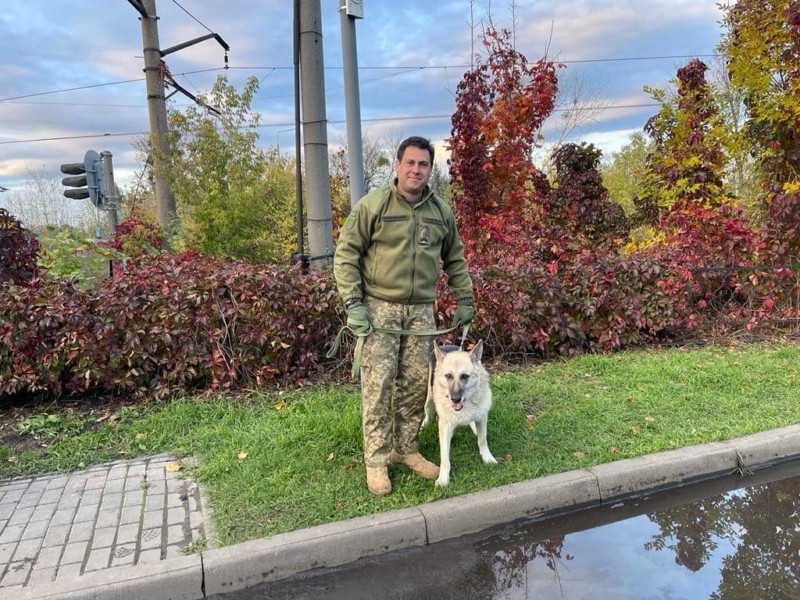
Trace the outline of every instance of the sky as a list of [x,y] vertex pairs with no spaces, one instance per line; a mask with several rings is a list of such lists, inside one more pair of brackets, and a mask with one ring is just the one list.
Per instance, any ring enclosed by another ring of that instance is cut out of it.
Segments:
[[[570,140],[592,142],[610,156],[659,109],[642,87],[666,88],[678,69],[696,56],[711,65],[723,31],[717,0],[379,0],[364,0],[365,18],[355,21],[363,134],[371,140],[397,140],[408,135],[426,135],[440,149],[449,135],[456,87],[478,49],[480,28],[490,20],[496,28],[514,29],[516,48],[532,63],[545,56],[566,65],[559,72],[561,90],[580,90],[579,97],[602,109],[570,134]],[[0,186],[13,192],[26,186],[32,173],[60,179],[60,164],[81,161],[87,150],[112,152],[116,184],[123,187],[134,185],[142,163],[133,143],[148,133],[149,123],[143,67],[142,35],[139,15],[128,0],[5,0],[0,16]],[[291,0],[156,0],[160,44],[163,49],[215,32],[230,46],[226,72],[223,48],[213,39],[170,54],[164,58],[176,82],[196,96],[208,91],[220,73],[240,90],[249,76],[256,76],[261,84],[252,109],[261,113],[260,145],[293,153],[293,13]],[[339,4],[344,0],[321,0],[328,144],[333,147],[346,142],[346,131]],[[548,141],[560,137],[565,112],[555,111],[543,128]],[[192,101],[178,93],[168,102],[172,108],[186,108]]]

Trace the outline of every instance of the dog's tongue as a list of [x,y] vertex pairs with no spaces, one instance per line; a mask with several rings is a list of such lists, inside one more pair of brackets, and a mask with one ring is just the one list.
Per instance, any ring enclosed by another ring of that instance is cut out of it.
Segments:
[[458,411],[460,411],[463,407],[463,403],[459,402],[452,402],[452,406],[453,410]]

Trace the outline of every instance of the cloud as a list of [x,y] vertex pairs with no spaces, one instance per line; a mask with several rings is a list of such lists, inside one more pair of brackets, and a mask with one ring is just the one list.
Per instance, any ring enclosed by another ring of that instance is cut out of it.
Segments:
[[[0,133],[0,185],[15,185],[24,182],[23,164],[46,164],[57,177],[60,162],[70,162],[90,148],[113,151],[118,181],[124,184],[138,167],[132,160],[132,136],[88,138],[82,136],[147,131],[149,127],[139,15],[129,3],[120,1],[93,11],[85,0],[27,0],[7,3],[0,17],[0,117],[5,125]],[[486,0],[471,3],[464,0],[406,0],[402,2],[370,2],[366,8],[366,18],[356,22],[363,128],[376,137],[418,133],[440,140],[449,136],[455,89],[475,50],[480,52],[479,33],[490,19],[499,28],[512,26],[511,3],[490,3]],[[673,75],[681,59],[652,60],[645,57],[712,53],[719,37],[719,10],[710,3],[684,0],[553,0],[515,3],[516,47],[531,60],[537,60],[549,45],[550,57],[566,60],[596,61],[600,59],[634,58],[638,60],[567,63],[567,70],[595,81],[602,97],[617,106],[640,96],[643,83],[662,88]],[[293,80],[292,3],[285,0],[263,0],[259,2],[200,0],[180,2],[157,1],[159,36],[163,49],[216,31],[230,45],[229,70],[222,70],[224,50],[212,39],[166,56],[166,62],[179,84],[196,94],[208,91],[218,75],[225,74],[239,89],[250,75],[262,82],[253,108],[262,114],[261,143],[270,147],[279,142],[294,151],[290,133],[278,133],[290,127],[294,117]],[[329,141],[344,133],[344,98],[339,14],[336,1],[321,0]],[[622,131],[642,126],[650,110],[618,109],[604,111],[584,133]],[[21,141],[64,136],[73,140],[17,143]],[[184,107],[191,101],[177,94],[170,103]],[[2,100],[24,96],[24,104]]]

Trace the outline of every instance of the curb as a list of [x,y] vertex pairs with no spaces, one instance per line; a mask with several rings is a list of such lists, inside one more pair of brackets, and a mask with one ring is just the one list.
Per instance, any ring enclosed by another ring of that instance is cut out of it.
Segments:
[[738,471],[745,474],[800,457],[800,424],[725,441],[689,447],[544,477],[404,509],[327,524],[221,548],[211,548],[201,554],[166,560],[154,565],[115,568],[85,575],[76,580],[15,590],[15,600],[138,600],[142,598],[194,600],[248,588],[261,583],[278,581],[311,569],[336,567],[364,558],[406,548],[423,546],[469,534],[518,520],[541,520],[634,497],[709,480]]

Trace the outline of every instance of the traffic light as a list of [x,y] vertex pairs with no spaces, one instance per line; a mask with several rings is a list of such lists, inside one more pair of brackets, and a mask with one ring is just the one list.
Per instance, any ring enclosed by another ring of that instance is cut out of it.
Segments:
[[99,154],[92,150],[88,150],[85,155],[83,163],[70,163],[60,165],[61,172],[71,176],[62,178],[62,185],[77,189],[69,189],[64,191],[64,196],[73,199],[82,199],[89,198],[96,208],[102,208],[106,194],[103,162]]

